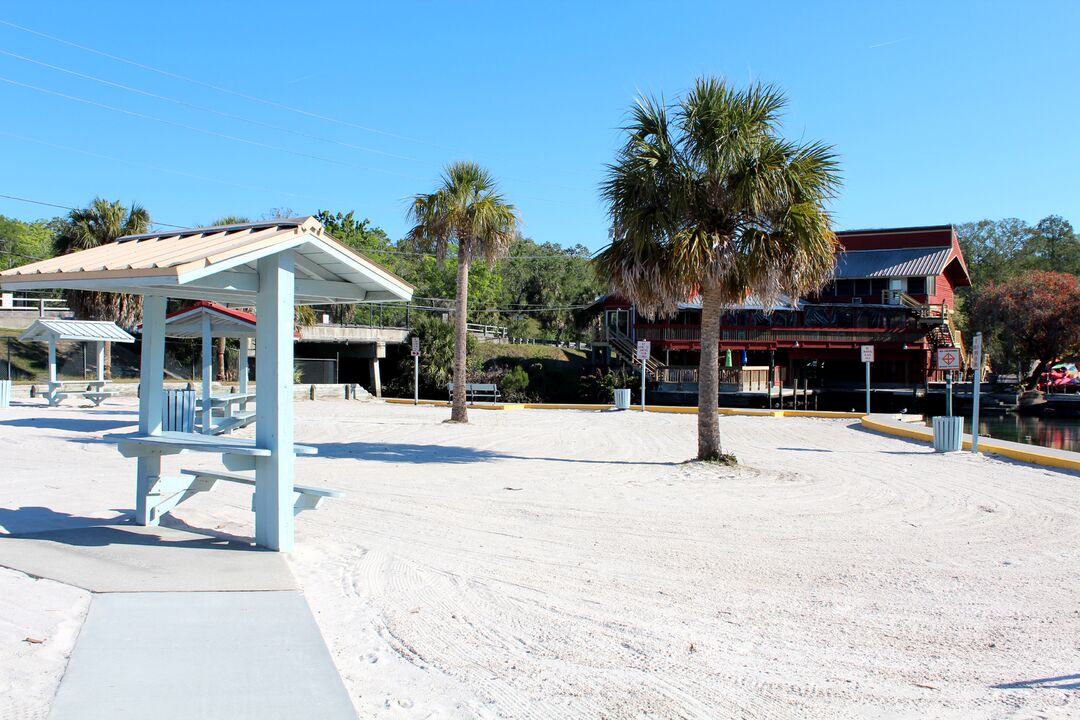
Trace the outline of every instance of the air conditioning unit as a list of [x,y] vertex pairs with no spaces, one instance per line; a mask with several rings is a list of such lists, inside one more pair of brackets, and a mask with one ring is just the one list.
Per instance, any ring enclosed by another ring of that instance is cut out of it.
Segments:
[[862,298],[860,297],[853,297],[851,302],[853,303],[851,304],[862,304]]

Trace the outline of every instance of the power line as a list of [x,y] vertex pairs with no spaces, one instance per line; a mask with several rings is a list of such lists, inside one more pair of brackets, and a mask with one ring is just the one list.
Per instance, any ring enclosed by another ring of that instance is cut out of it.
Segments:
[[429,142],[332,117],[251,95],[128,59],[28,28],[0,18],[0,24],[87,52],[119,62],[175,79],[194,84],[250,101],[329,122],[392,138],[440,147]]
[[374,167],[357,164],[297,151],[274,145],[215,131],[125,109],[22,82],[0,76],[0,81],[16,86],[126,115],[156,122],[228,140],[292,155],[357,169],[412,179],[419,179],[418,177]]
[[[0,194],[0,198],[4,198],[33,204],[57,208],[72,211],[78,208],[69,206],[26,198],[5,194]],[[180,229],[190,229],[189,226],[184,226],[160,222],[153,222],[150,224],[155,225]],[[40,260],[45,258],[36,258]]]
[[192,103],[179,99],[161,95],[45,62],[0,49],[1,54],[43,67],[144,96],[213,114],[218,116],[259,126],[282,132],[337,145],[359,151],[377,154],[397,159],[415,161],[416,158],[400,155],[316,135],[229,113],[212,108]]

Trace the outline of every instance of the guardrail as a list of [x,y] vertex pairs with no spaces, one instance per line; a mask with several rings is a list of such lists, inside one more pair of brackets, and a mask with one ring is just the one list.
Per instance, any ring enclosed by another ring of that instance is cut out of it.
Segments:
[[66,312],[71,310],[63,299],[19,296],[9,293],[0,293],[0,311],[37,311],[41,317],[47,312]]

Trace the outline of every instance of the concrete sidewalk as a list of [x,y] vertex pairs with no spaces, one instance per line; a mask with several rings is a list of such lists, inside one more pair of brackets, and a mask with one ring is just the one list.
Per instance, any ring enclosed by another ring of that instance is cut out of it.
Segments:
[[216,718],[235,720],[281,720],[305,717],[333,720],[354,720],[357,716],[308,607],[299,591],[256,592],[132,593],[95,595],[49,716],[53,720],[115,720],[153,717],[157,720]]
[[219,718],[234,720],[281,720],[304,717],[334,720],[356,720],[356,713],[310,610],[282,554],[252,548],[246,543],[161,527],[141,527],[125,523],[0,536],[0,565],[92,591],[91,604],[50,712],[51,720],[114,720],[153,717],[157,720]]

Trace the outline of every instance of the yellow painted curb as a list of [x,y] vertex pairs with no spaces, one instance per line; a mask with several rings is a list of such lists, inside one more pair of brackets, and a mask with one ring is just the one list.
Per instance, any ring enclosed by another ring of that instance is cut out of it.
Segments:
[[[1019,443],[980,437],[979,444],[979,451],[1037,465],[1053,467],[1080,472],[1080,453],[1068,451],[1024,445]],[[927,427],[894,421],[886,417],[865,416],[860,420],[863,426],[874,431],[926,442],[933,443],[933,430]],[[962,447],[968,451],[971,447],[971,436],[965,434]]]

